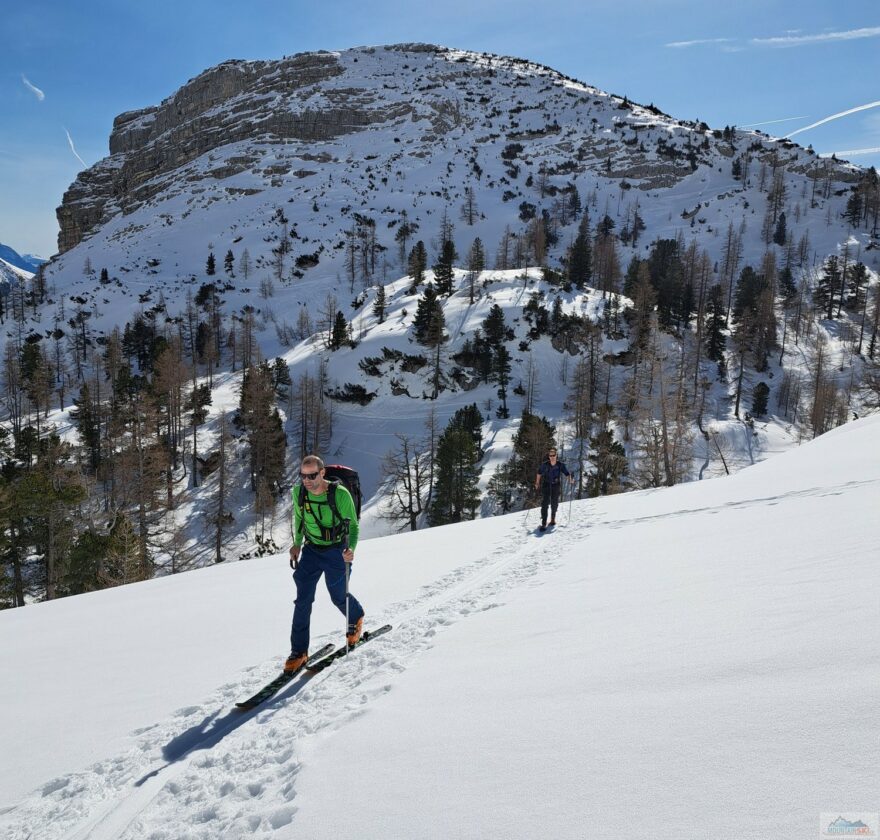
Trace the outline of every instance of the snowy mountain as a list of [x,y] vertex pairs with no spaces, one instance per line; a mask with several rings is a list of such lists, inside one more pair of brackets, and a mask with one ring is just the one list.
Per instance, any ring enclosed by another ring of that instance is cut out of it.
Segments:
[[13,288],[25,286],[33,277],[40,264],[45,261],[28,257],[23,257],[9,247],[0,243],[0,295],[4,301],[3,305],[6,309],[6,302]]
[[[390,621],[394,630],[313,679],[301,678],[256,712],[239,714],[231,707],[274,675],[286,651],[292,595],[286,553],[0,613],[0,670],[9,677],[0,698],[0,833],[11,840],[69,838],[96,840],[207,840],[219,837],[336,838],[351,831],[368,838],[454,837],[599,838],[614,834],[637,837],[769,837],[792,840],[815,835],[820,814],[870,808],[880,780],[870,745],[877,743],[880,661],[876,629],[880,486],[880,417],[847,424],[795,450],[720,480],[573,503],[553,534],[536,535],[534,511],[363,542],[351,581],[372,626]],[[340,618],[322,591],[313,618],[313,648],[341,638]]]
[[[296,55],[279,61],[226,62],[201,74],[159,105],[117,116],[110,140],[110,156],[79,175],[59,209],[61,257],[50,267],[50,282],[99,303],[127,293],[129,314],[137,308],[133,293],[161,292],[170,312],[182,311],[185,290],[204,275],[207,254],[233,252],[236,268],[245,249],[252,265],[247,277],[229,278],[227,305],[237,311],[266,277],[276,277],[275,314],[279,320],[298,303],[320,301],[329,287],[354,275],[358,285],[405,273],[396,238],[405,212],[415,239],[437,240],[444,211],[455,225],[460,254],[479,236],[492,254],[506,227],[518,232],[530,216],[550,213],[557,242],[548,244],[551,265],[568,247],[578,224],[570,204],[575,189],[595,219],[608,214],[622,231],[639,213],[646,227],[630,247],[641,254],[656,237],[694,236],[720,261],[728,225],[744,225],[743,258],[756,263],[765,247],[761,234],[768,178],[781,176],[790,205],[788,223],[795,242],[809,230],[809,249],[821,256],[833,252],[851,231],[841,218],[849,190],[862,172],[857,167],[822,158],[790,141],[674,119],[653,106],[639,106],[526,61],[421,44]],[[85,260],[121,281],[95,290],[93,277],[82,277]],[[370,240],[352,268],[347,235]],[[93,327],[107,329],[106,319],[98,317]],[[869,234],[853,233],[866,246]],[[876,251],[865,254],[876,267]]]
[[40,265],[47,261],[42,258],[34,255],[28,254],[21,255],[9,246],[0,243],[0,260],[26,272],[30,275],[35,274]]

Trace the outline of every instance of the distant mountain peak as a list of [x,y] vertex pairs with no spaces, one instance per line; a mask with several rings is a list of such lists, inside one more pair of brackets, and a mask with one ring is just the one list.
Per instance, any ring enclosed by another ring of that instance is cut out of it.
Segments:
[[30,274],[36,273],[40,265],[47,261],[43,258],[30,254],[20,254],[10,246],[0,243],[0,258],[10,265],[20,269]]

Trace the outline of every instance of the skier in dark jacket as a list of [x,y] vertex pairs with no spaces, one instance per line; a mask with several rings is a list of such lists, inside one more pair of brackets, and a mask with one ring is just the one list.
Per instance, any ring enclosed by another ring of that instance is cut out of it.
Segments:
[[548,452],[548,458],[539,468],[536,476],[535,489],[542,491],[541,517],[540,531],[544,531],[547,526],[547,515],[549,506],[551,515],[550,525],[556,525],[555,518],[559,499],[562,476],[568,476],[570,485],[574,480],[566,466],[563,462],[559,461],[556,448],[551,448]]

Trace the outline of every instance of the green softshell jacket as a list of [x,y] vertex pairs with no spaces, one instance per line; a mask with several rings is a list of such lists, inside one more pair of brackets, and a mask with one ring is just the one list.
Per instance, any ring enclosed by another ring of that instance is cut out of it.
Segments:
[[[292,487],[293,519],[293,536],[295,546],[301,546],[305,535],[309,543],[319,546],[326,546],[333,543],[321,538],[321,527],[315,522],[316,517],[325,528],[330,528],[335,524],[333,512],[328,502],[327,493],[317,495],[307,492],[306,497],[312,511],[304,513],[299,504],[299,485]],[[341,484],[337,484],[335,498],[336,507],[341,519],[349,519],[348,547],[353,551],[357,545],[359,530],[355,504],[349,490]],[[300,525],[304,517],[304,531],[300,531]]]

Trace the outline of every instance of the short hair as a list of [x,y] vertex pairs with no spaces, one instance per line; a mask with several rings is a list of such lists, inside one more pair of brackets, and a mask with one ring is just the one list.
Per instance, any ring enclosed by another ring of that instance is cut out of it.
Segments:
[[315,455],[308,455],[303,458],[301,463],[303,466],[310,465],[315,465],[319,471],[324,469],[325,465],[323,461],[319,456]]

